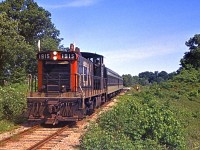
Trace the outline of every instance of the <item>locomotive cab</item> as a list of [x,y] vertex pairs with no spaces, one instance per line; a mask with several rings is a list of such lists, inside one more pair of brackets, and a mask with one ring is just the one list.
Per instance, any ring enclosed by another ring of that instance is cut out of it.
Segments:
[[93,74],[92,74],[94,78],[94,89],[98,90],[102,90],[105,89],[105,81],[104,83],[105,77],[104,73],[105,67],[103,63],[103,57],[102,55],[94,54],[95,53],[82,52],[81,55],[88,60],[92,62],[93,66]]

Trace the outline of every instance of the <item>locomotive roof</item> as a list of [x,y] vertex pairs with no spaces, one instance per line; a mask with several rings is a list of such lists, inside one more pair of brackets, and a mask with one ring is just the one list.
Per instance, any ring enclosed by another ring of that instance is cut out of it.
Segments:
[[81,52],[81,55],[86,58],[91,57],[89,58],[94,58],[105,57],[103,56],[95,53],[85,52]]

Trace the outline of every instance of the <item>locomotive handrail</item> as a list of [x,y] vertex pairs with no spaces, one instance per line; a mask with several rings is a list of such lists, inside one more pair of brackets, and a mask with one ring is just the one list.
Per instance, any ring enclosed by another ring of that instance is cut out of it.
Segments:
[[83,96],[84,98],[85,96],[83,90],[81,86],[81,75],[80,74],[76,74],[79,76],[79,87]]
[[[45,73],[41,74],[43,79],[42,88],[42,89],[37,90],[37,76],[32,75],[32,79],[30,82],[31,87],[29,91],[31,92],[28,94],[32,95],[33,92],[40,92],[55,93],[60,92],[62,88],[62,84],[65,85],[66,85],[66,91],[64,92],[70,92],[71,90],[71,85],[70,87],[71,82],[70,77],[71,79],[72,74],[68,73],[64,73],[63,72],[59,73]],[[78,92],[77,90],[78,88],[81,96],[81,97],[85,97],[89,95],[95,95],[99,93],[103,92],[107,85],[105,85],[105,80],[106,79],[99,76],[89,75],[87,75],[87,80],[84,80],[85,74],[75,73],[77,74],[73,74],[79,79],[75,79],[75,86],[76,86],[74,91],[72,92]],[[101,81],[103,78],[104,84],[102,85],[101,86]],[[41,84],[40,87],[41,88]]]
[[[84,102],[85,96],[84,92],[81,86],[81,75],[79,74],[77,74],[79,78],[79,87],[81,91],[82,95],[82,101]],[[83,102],[82,106],[84,109],[85,105],[85,104]]]
[[30,92],[32,88],[31,89],[32,76],[31,74],[28,74],[28,87]]

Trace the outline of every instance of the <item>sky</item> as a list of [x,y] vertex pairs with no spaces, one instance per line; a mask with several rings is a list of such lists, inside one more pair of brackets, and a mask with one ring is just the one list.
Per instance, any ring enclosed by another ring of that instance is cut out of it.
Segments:
[[96,53],[104,56],[104,64],[108,67],[121,75],[126,74],[137,75],[142,72],[149,71],[165,71],[169,73],[176,71],[180,66],[180,60],[189,49],[184,43],[196,34],[199,34],[200,28],[200,0],[35,0],[38,4],[40,6],[51,13],[52,21],[58,30],[60,30],[60,38],[64,39],[61,44],[68,48],[71,42],[73,43],[83,51]]

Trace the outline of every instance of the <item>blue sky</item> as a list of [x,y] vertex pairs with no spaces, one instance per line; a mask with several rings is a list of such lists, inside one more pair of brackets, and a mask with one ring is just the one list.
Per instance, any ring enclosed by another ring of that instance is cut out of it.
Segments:
[[52,21],[56,27],[61,32],[60,37],[63,38],[62,44],[67,47],[74,42],[83,51],[88,51],[104,55],[105,59],[105,65],[111,69],[119,73],[120,75],[125,74],[138,75],[138,73],[146,71],[166,71],[169,73],[175,71],[179,68],[180,60],[188,49],[185,45],[185,42],[195,35],[199,33],[200,27],[200,0],[118,0],[35,0],[39,5],[50,12],[52,16]]

